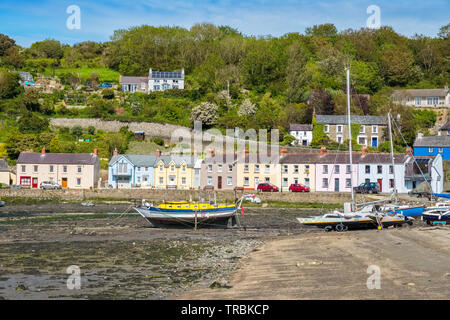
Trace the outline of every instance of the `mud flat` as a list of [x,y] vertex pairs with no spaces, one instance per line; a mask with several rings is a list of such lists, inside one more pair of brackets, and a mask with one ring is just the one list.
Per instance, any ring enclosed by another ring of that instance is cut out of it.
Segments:
[[[270,210],[250,209],[240,218],[245,228],[237,230],[201,229],[197,231],[189,229],[149,229],[149,224],[139,216],[129,216],[111,215],[90,210],[98,207],[86,208],[87,212],[74,214],[70,208],[64,208],[63,212],[48,213],[55,204],[47,205],[27,205],[27,212],[20,212],[23,207],[15,206],[0,218],[0,298],[7,299],[164,299],[181,293],[191,288],[217,286],[228,282],[239,266],[239,261],[267,239],[296,234],[304,232],[294,220],[300,214],[298,210]],[[81,290],[71,290],[67,289],[67,268],[74,265],[81,269]],[[117,207],[117,213],[123,212],[123,207]],[[301,214],[310,214],[315,212],[309,211]]]

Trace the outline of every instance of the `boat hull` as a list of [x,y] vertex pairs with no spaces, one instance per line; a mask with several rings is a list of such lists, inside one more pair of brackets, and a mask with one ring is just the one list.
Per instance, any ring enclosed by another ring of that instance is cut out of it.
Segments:
[[[378,228],[377,220],[369,218],[364,218],[350,219],[334,220],[324,221],[320,221],[313,219],[303,219],[299,218],[297,219],[302,225],[307,226],[314,226],[320,228],[334,228],[339,225],[343,225],[351,230],[362,229],[369,229]],[[381,220],[382,227],[398,226],[408,222],[408,221],[403,218],[397,217],[386,217]]]
[[396,214],[401,215],[405,217],[418,217],[422,215],[425,209],[425,207],[423,206],[417,206],[419,207],[398,208],[385,211],[390,214]]
[[137,212],[155,227],[173,226],[186,227],[193,227],[197,223],[198,226],[207,226],[212,228],[216,227],[220,228],[227,227],[233,227],[237,219],[233,219],[236,215],[237,210],[236,207],[231,207],[201,211],[196,212],[192,210],[174,210],[162,209],[154,207],[134,207],[133,209]]
[[428,213],[424,213],[422,216],[422,220],[428,222],[433,222],[438,221],[445,222],[448,224],[450,224],[450,214],[444,215],[438,213],[434,214]]

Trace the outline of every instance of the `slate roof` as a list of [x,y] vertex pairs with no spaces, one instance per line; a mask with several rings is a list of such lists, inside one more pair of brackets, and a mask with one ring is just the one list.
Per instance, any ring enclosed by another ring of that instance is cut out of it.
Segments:
[[[205,164],[231,164],[237,160],[237,154],[222,154],[220,155],[210,156],[206,157],[204,161],[202,162]],[[226,161],[229,159],[228,158],[233,160],[230,161]]]
[[397,97],[404,97],[408,96],[413,97],[444,97],[450,92],[446,89],[409,89],[407,90],[397,90],[393,92],[392,96]]
[[4,159],[0,159],[0,172],[9,172],[9,169],[7,161]]
[[98,157],[92,154],[74,154],[62,153],[58,154],[54,153],[47,153],[43,155],[40,153],[21,153],[18,159],[17,164],[67,164],[90,165],[94,165],[98,161]]
[[414,147],[450,147],[450,136],[425,136],[421,138],[417,138],[414,144]]
[[195,168],[194,167],[196,163],[196,158],[188,156],[172,155],[174,156],[160,156],[162,157],[156,159],[155,165],[157,165],[160,161],[164,161],[163,162],[166,167],[173,161],[174,162],[176,167],[180,167],[183,162],[185,162],[188,167],[193,168]]
[[120,83],[127,84],[135,84],[148,83],[149,78],[147,77],[141,77],[125,76],[121,76],[120,79]]
[[[365,115],[367,116],[352,115],[351,120],[352,124],[371,125],[387,125],[387,118],[380,116],[371,116]],[[319,124],[338,125],[343,125],[348,124],[348,115],[316,115],[316,120]]]
[[313,129],[313,125],[311,124],[291,124],[290,127],[290,131],[312,131]]
[[450,130],[450,122],[446,123],[445,125],[438,130],[440,131],[445,131]]
[[[349,164],[349,154],[343,153],[328,153],[322,156],[316,153],[304,153],[302,154],[289,154],[281,158],[280,161],[281,164]],[[392,162],[390,154],[379,154],[371,153],[367,154],[363,157],[361,153],[354,153],[352,158],[353,164],[389,164]],[[400,164],[405,163],[409,157],[405,154],[395,154],[395,163]]]
[[111,165],[113,164],[121,158],[123,157],[133,164],[138,167],[153,167],[155,163],[157,158],[156,155],[132,155],[129,154],[125,155],[121,155],[113,156],[111,159],[109,164]]

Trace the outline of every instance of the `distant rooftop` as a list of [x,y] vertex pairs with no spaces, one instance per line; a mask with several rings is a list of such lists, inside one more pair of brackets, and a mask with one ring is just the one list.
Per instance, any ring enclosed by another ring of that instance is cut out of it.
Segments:
[[406,96],[413,97],[444,97],[448,94],[449,90],[447,88],[443,88],[441,89],[413,89],[399,90],[395,90],[392,95],[394,97],[408,97]]
[[313,128],[312,124],[291,124],[290,127],[290,131],[312,131],[313,129]]
[[93,154],[84,154],[54,153],[44,153],[46,154],[38,153],[21,153],[18,159],[17,164],[70,164],[89,165],[93,165],[98,161],[98,157]]
[[152,79],[183,79],[184,77],[183,73],[181,72],[168,72],[152,71],[150,74],[149,78]]
[[422,137],[418,137],[414,143],[414,147],[450,147],[450,136],[426,136]]
[[[356,115],[352,115],[351,120],[352,124],[371,125],[387,125],[387,118],[382,116],[370,116],[368,115],[364,116]],[[336,125],[341,124],[343,125],[348,124],[348,115],[316,115],[316,121],[320,124]]]

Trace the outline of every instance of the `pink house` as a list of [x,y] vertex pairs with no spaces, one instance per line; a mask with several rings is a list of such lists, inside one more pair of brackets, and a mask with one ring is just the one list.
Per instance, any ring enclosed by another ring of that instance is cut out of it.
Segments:
[[360,157],[360,154],[352,154],[356,161],[355,161],[352,167],[350,166],[349,155],[341,153],[337,154],[329,153],[323,148],[320,155],[317,159],[315,172],[316,174],[316,192],[351,192],[352,184],[351,179],[353,175],[353,186],[356,186],[358,182],[358,166],[357,161]]

